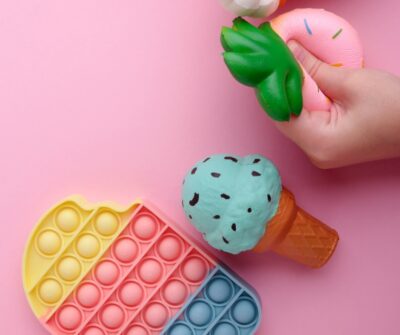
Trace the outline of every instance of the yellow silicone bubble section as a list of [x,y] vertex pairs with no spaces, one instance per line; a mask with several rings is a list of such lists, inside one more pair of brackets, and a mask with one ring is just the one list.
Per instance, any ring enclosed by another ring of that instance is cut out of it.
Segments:
[[23,282],[25,291],[32,308],[36,316],[41,319],[47,319],[52,315],[111,245],[128,224],[140,204],[140,200],[127,207],[105,202],[96,204],[91,204],[81,197],[75,196],[67,199],[56,205],[45,214],[39,221],[29,239],[25,252],[23,264]]

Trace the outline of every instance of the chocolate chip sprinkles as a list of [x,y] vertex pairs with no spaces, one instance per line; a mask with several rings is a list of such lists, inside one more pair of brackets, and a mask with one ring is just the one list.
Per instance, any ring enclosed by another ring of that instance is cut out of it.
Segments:
[[235,223],[233,223],[231,227],[232,230],[235,231],[237,230],[237,227]]
[[254,158],[253,164],[256,164],[260,162],[260,160],[261,159],[257,158],[255,160]]
[[199,195],[198,193],[194,193],[194,194],[193,198],[189,201],[189,205],[192,206],[194,206],[198,203],[199,199]]
[[270,202],[272,201],[272,198],[270,194],[268,194],[267,198],[269,203]]
[[215,178],[219,178],[221,175],[221,174],[217,172],[213,172],[212,171],[211,176]]
[[222,237],[223,241],[227,244],[229,244],[229,241],[224,237]]
[[256,171],[252,171],[251,175],[252,173],[252,176],[257,177],[262,175],[260,173]]
[[206,161],[210,160],[210,157],[207,157],[207,158],[203,160],[203,163],[208,162]]
[[220,215],[214,215],[213,218],[216,219],[220,219]]
[[194,175],[196,173],[197,169],[197,167],[196,167],[192,169],[191,174]]
[[227,160],[231,160],[233,162],[237,163],[238,161],[238,159],[234,157],[230,156],[225,156],[224,159]]
[[252,208],[248,208],[247,211],[249,213],[253,212],[252,211]]
[[223,193],[219,196],[221,196],[221,198],[228,200],[230,199],[230,196],[224,193]]

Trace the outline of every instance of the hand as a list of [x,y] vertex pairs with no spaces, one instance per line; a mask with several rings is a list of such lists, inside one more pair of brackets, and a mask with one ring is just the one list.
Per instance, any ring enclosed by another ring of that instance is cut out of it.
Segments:
[[317,59],[296,42],[290,41],[289,46],[297,59],[317,83],[319,87],[333,102],[331,111],[315,111],[303,110],[299,117],[293,116],[289,122],[275,122],[280,131],[297,144],[317,167],[324,168],[332,168],[370,161],[396,157],[400,156],[400,79],[392,75],[379,71],[364,69],[351,69],[337,68],[324,63]]

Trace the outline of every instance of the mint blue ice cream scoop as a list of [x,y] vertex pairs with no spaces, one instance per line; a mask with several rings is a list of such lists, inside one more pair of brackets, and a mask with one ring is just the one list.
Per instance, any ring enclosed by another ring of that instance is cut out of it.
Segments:
[[277,213],[282,186],[278,170],[271,161],[260,155],[251,155],[244,157],[226,154],[221,154],[208,157],[198,163],[187,173],[183,185],[183,207],[186,215],[194,226],[203,234],[208,243],[215,248],[229,253],[236,254],[254,248],[265,233],[267,222]]

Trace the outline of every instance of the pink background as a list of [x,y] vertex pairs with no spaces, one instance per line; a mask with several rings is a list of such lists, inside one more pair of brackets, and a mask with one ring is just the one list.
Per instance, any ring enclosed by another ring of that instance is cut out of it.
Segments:
[[[25,299],[21,281],[21,262],[24,245],[29,233],[42,213],[60,199],[77,192],[94,201],[110,199],[127,204],[138,196],[148,198],[194,237],[200,237],[187,223],[180,206],[180,184],[185,171],[196,161],[211,153],[230,152],[239,154],[258,153],[269,156],[279,166],[286,185],[294,192],[302,206],[337,229],[341,235],[341,241],[333,260],[323,270],[313,271],[270,254],[233,256],[219,255],[258,290],[264,306],[260,335],[283,335],[398,334],[400,302],[400,159],[329,171],[321,171],[312,166],[301,152],[281,135],[259,108],[252,91],[241,86],[233,80],[222,62],[219,32],[221,25],[230,23],[232,15],[223,10],[215,0],[146,0],[96,1],[12,0],[0,2],[0,154],[0,204],[1,208],[0,241],[1,286],[0,291],[0,334],[46,334],[34,317]],[[400,74],[398,35],[400,6],[399,0],[388,0],[380,7],[376,1],[356,0],[291,0],[285,9],[309,6],[325,7],[349,19],[359,31],[365,46],[367,65]]]

